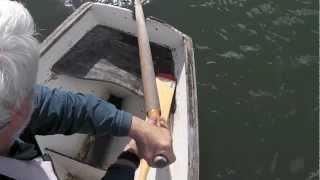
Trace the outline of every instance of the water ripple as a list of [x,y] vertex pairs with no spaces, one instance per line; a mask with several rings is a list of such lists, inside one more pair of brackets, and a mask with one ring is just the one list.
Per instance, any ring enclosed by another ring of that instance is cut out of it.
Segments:
[[261,47],[258,45],[240,45],[240,49],[244,52],[255,52],[260,51]]
[[239,60],[244,58],[244,55],[241,53],[239,53],[231,50],[224,53],[220,54],[217,54],[221,57],[228,59],[234,59]]
[[196,7],[214,8],[216,8],[218,10],[230,11],[231,8],[240,8],[244,7],[247,2],[247,0],[208,0],[210,1],[201,2],[189,4],[189,7],[195,8]]

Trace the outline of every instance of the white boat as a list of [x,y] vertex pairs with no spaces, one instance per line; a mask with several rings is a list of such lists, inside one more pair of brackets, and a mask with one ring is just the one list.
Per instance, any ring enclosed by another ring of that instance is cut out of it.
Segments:
[[[38,83],[54,88],[59,88],[76,92],[92,93],[115,104],[120,108],[144,119],[145,118],[142,84],[140,77],[138,50],[136,35],[136,23],[131,10],[104,4],[94,3],[85,3],[80,7],[57,28],[42,44],[38,78]],[[173,111],[170,120],[172,132],[174,150],[177,157],[177,161],[167,168],[159,169],[152,169],[149,174],[148,179],[153,180],[199,180],[198,112],[195,69],[193,49],[191,38],[169,25],[153,18],[147,18],[146,22],[155,64],[155,71],[168,73],[174,76],[177,80]],[[105,171],[121,151],[128,139],[108,136],[98,138],[80,134],[68,136],[59,135],[49,136],[37,136],[37,140],[42,151],[51,154],[60,179],[88,179],[92,180],[99,179],[104,175]]]

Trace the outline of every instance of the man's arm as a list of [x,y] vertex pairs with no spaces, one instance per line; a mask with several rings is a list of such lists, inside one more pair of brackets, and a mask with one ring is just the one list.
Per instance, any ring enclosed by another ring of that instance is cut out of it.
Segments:
[[117,136],[127,136],[130,130],[132,121],[132,114],[119,110],[113,105],[93,95],[86,95],[78,93],[67,92],[55,89],[51,90],[49,88],[42,86],[35,86],[35,92],[33,100],[33,111],[29,127],[30,127],[34,134],[41,135],[61,134],[68,135],[76,133],[81,133],[97,135],[111,134]]
[[172,140],[170,132],[167,126],[164,122],[160,123],[160,127],[156,127],[153,123],[147,123],[129,113],[119,110],[113,105],[93,95],[86,95],[79,93],[76,94],[55,89],[54,90],[41,86],[35,86],[35,96],[33,99],[34,109],[29,126],[33,133],[39,135],[61,134],[68,135],[75,133],[81,133],[99,135],[103,135],[109,133],[115,136],[129,136],[136,141],[139,152],[139,156],[146,160],[150,166],[153,166],[153,158],[157,155],[165,155],[168,159],[170,163],[174,162],[175,158],[172,147]]

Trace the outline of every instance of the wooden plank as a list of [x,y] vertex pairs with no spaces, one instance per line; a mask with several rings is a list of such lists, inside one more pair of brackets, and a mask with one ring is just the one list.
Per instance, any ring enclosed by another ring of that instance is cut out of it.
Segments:
[[160,103],[161,111],[161,116],[164,120],[168,121],[169,120],[170,112],[172,104],[175,91],[176,83],[175,81],[160,77],[157,77],[156,80],[157,87],[159,94]]

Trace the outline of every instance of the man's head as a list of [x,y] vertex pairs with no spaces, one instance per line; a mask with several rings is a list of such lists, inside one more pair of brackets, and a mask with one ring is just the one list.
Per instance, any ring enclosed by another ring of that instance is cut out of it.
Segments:
[[31,99],[33,91],[33,87],[35,83],[39,56],[39,49],[37,40],[33,36],[35,33],[35,28],[33,20],[28,11],[20,4],[16,2],[7,0],[0,0],[0,141],[0,150],[4,140],[4,134],[11,134],[16,135],[21,132],[23,128],[28,122],[28,115],[30,115],[31,107]]

